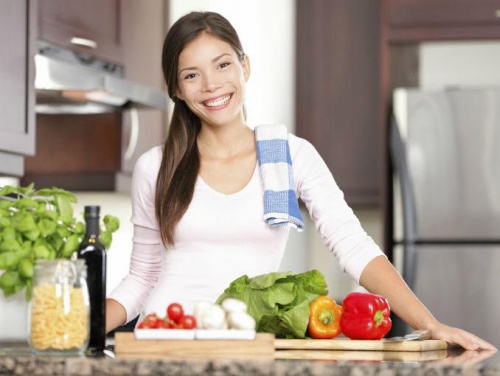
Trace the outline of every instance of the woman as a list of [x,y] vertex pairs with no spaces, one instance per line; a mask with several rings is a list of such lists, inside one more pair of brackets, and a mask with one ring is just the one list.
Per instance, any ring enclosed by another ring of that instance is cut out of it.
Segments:
[[[270,227],[263,219],[263,189],[257,161],[256,138],[253,130],[246,125],[244,111],[245,85],[250,75],[250,62],[242,47],[236,32],[226,19],[215,13],[193,12],[179,19],[172,27],[166,37],[163,48],[162,66],[170,97],[175,104],[167,139],[163,147],[156,147],[145,153],[138,161],[134,171],[132,197],[133,206],[134,242],[130,273],[111,295],[107,303],[107,331],[126,323],[141,313],[162,312],[169,303],[177,301],[190,312],[197,301],[214,301],[233,280],[244,274],[253,276],[274,271],[279,267],[289,232],[289,226]],[[492,345],[465,331],[447,326],[437,321],[412,293],[383,253],[361,227],[325,164],[311,144],[293,135],[288,135],[288,141],[294,177],[292,188],[305,204],[327,246],[335,254],[344,270],[369,291],[387,297],[394,311],[413,328],[430,329],[434,338],[441,338],[469,349],[495,349]]]

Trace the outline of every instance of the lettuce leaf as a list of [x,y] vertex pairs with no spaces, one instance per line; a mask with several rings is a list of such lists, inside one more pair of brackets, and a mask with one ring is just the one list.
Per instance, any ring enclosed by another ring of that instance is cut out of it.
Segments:
[[290,272],[274,272],[250,278],[244,275],[234,280],[221,296],[217,299],[217,303],[221,303],[227,297],[237,298],[245,302],[248,308],[248,313],[256,319],[257,325],[257,331],[273,333],[279,338],[305,338],[309,317],[309,305],[316,297],[328,294],[327,286],[324,276],[316,269],[298,274],[294,274]]

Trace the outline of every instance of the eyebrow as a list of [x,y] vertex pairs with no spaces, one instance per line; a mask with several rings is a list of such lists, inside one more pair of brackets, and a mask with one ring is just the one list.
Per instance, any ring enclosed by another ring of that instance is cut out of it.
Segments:
[[[231,54],[229,53],[222,53],[211,60],[212,63],[215,62],[221,58],[225,56],[231,56]],[[178,75],[180,75],[183,71],[188,70],[195,70],[198,68],[194,66],[192,67],[188,67],[184,68],[178,72]]]

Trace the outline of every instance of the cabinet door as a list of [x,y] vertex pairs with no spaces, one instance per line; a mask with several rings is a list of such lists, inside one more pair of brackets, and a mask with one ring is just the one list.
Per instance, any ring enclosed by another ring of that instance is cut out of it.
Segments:
[[500,0],[403,0],[386,0],[387,19],[389,28],[389,39],[396,41],[438,40],[500,38]]
[[379,38],[380,34],[379,5],[378,1],[354,0],[324,0],[310,1],[298,0],[297,5],[297,32],[296,131],[298,135],[307,139],[315,146],[326,162],[350,204],[379,204],[382,178],[382,134],[379,109]]
[[0,41],[3,51],[0,56],[0,151],[18,154],[33,155],[35,148],[34,80],[34,37],[35,33],[34,12],[35,1],[25,0],[0,0]]
[[122,0],[92,0],[78,1],[56,0],[39,0],[39,37],[44,40],[58,45],[113,61],[118,62],[122,60],[121,16]]

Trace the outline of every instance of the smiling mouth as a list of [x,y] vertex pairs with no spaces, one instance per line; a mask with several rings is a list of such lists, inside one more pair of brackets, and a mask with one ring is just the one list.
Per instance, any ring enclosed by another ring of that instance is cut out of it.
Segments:
[[217,107],[225,105],[230,99],[231,98],[231,94],[229,94],[216,98],[216,99],[203,102],[204,105],[208,107]]

